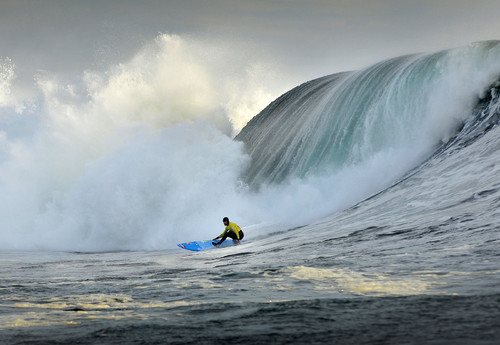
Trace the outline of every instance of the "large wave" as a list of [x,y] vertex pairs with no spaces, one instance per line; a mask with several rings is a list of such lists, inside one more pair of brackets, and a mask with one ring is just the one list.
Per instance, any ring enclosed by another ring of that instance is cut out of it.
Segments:
[[[500,76],[499,42],[482,42],[467,47],[432,54],[400,57],[377,64],[361,71],[330,76],[306,83],[290,91],[275,101],[252,120],[235,139],[243,141],[252,159],[252,165],[246,174],[247,181],[254,186],[264,183],[280,182],[292,178],[303,178],[320,174],[334,174],[346,168],[361,165],[377,156],[385,157],[388,165],[380,171],[371,171],[367,178],[372,179],[374,174],[384,174],[395,168],[399,174],[434,151],[440,144],[448,141],[471,115],[473,109],[483,95]],[[403,169],[391,165],[403,165]]]
[[[230,137],[279,90],[262,66],[254,61],[236,63],[229,50],[217,49],[202,42],[162,34],[130,61],[112,68],[106,74],[88,73],[78,82],[64,85],[48,73],[37,78],[41,96],[35,102],[36,108],[26,102],[20,108],[18,97],[3,97],[18,111],[9,111],[5,102],[0,139],[0,229],[3,249],[100,250],[154,249],[173,247],[176,242],[213,237],[221,230],[221,217],[228,216],[251,231],[272,231],[303,224],[351,205],[389,186],[434,152],[437,147],[451,138],[471,114],[479,99],[498,78],[500,71],[500,45],[496,42],[477,43],[464,48],[427,55],[400,57],[360,71],[325,77],[302,85],[279,98],[252,120],[233,141]],[[1,88],[9,90],[14,77],[9,71]],[[9,60],[8,71],[14,66]]]

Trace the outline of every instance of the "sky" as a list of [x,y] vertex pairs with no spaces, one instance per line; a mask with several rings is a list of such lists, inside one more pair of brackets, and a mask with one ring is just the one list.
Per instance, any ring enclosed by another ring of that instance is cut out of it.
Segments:
[[105,70],[110,65],[130,59],[140,48],[153,40],[160,32],[214,42],[223,42],[227,46],[254,52],[252,58],[258,55],[280,67],[279,73],[288,74],[289,79],[297,83],[340,71],[360,69],[381,60],[412,53],[429,52],[465,45],[475,41],[500,39],[500,0],[313,0],[205,0],[144,0],[0,0],[0,59],[8,57],[16,64],[16,82],[30,84],[36,71],[49,71],[70,79],[87,70]]

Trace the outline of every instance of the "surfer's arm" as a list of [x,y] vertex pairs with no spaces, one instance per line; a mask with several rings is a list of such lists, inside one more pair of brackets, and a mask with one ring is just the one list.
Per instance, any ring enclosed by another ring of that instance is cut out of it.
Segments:
[[224,230],[224,232],[220,235],[213,239],[214,240],[221,238],[225,235],[228,230],[227,226]]

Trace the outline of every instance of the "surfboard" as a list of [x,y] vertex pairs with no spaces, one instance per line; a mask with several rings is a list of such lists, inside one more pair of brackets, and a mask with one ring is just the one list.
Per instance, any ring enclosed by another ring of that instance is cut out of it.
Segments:
[[212,240],[196,241],[184,243],[177,244],[177,246],[183,249],[194,251],[200,251],[212,249],[223,248],[238,245],[236,242],[230,239],[226,239],[221,245],[215,246],[211,243],[217,241]]

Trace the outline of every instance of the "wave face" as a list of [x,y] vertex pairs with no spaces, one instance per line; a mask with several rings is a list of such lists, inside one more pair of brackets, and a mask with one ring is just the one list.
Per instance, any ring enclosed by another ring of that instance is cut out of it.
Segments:
[[329,76],[308,82],[297,87],[280,97],[249,122],[236,138],[244,143],[253,163],[245,176],[248,183],[255,187],[262,184],[277,183],[296,178],[301,179],[319,174],[331,175],[350,167],[364,167],[369,160],[383,160],[387,162],[369,174],[378,177],[389,169],[401,174],[424,159],[455,135],[472,113],[479,100],[500,75],[500,46],[498,42],[481,42],[462,48],[425,55],[400,57],[380,63],[360,71]]

